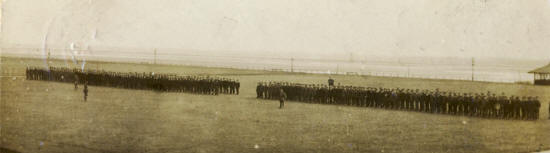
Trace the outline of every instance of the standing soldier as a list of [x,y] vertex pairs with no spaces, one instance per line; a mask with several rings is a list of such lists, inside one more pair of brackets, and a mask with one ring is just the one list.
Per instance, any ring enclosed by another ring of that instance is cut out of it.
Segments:
[[533,120],[537,120],[539,117],[539,113],[541,105],[539,99],[538,101],[538,97],[537,95],[534,99],[534,115]]
[[28,80],[30,80],[30,74],[29,67],[26,67],[26,71],[25,72],[27,81]]
[[329,87],[333,87],[334,85],[334,80],[330,77],[329,76],[328,83]]
[[88,93],[88,82],[86,81],[84,85],[84,90],[83,88],[84,96],[84,101],[88,100],[87,99]]
[[280,108],[281,110],[284,106],[284,102],[287,97],[287,96],[283,89],[281,87],[280,92],[279,98],[280,102]]
[[256,89],[257,97],[258,98],[262,98],[262,93],[263,91],[262,90],[263,86],[261,82],[259,82]]
[[74,83],[74,87],[76,91],[78,88],[78,75],[75,74],[75,76],[74,80],[75,78]]
[[236,86],[236,95],[240,94],[239,93],[240,83],[237,79],[235,82]]

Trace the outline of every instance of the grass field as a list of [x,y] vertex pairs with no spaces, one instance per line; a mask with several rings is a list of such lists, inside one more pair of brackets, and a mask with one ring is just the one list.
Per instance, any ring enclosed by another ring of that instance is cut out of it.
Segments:
[[[24,80],[25,66],[43,66],[43,60],[1,57],[2,67],[0,107],[0,147],[20,152],[83,152],[233,152],[237,153],[246,152],[466,152],[528,152],[540,149],[550,150],[550,120],[548,120],[548,101],[550,101],[550,87],[527,85],[458,81],[352,76],[332,76],[339,83],[346,85],[432,89],[450,90],[464,92],[484,92],[489,91],[517,95],[539,96],[542,102],[541,119],[535,121],[497,120],[378,109],[288,102],[283,110],[279,109],[277,101],[255,99],[255,86],[258,81],[270,80],[309,83],[325,83],[328,75],[287,73],[185,66],[151,65],[97,62],[88,62],[87,69],[104,69],[109,71],[171,73],[198,75],[218,75],[231,78],[239,79],[241,83],[241,94],[212,96],[180,93],[163,93],[151,91],[121,89],[91,86],[88,101],[84,103],[82,90],[74,90],[72,84]],[[65,61],[51,61],[52,66],[65,66]]]

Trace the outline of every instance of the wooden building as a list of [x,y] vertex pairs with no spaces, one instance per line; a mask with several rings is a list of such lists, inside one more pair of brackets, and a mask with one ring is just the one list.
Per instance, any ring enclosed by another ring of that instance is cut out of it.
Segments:
[[547,65],[542,67],[541,67],[531,71],[528,72],[534,74],[534,84],[537,85],[550,85],[550,64]]

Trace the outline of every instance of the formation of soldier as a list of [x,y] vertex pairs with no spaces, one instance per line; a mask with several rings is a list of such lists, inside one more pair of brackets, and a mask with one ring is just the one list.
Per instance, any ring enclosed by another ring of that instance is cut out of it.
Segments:
[[[436,90],[402,89],[398,88],[394,89],[350,86],[333,86],[310,84],[301,84],[285,82],[260,82],[256,88],[257,98],[270,99],[280,99],[282,108],[285,100],[297,101],[310,103],[344,105],[413,111],[433,113],[472,116],[488,118],[534,120],[539,119],[540,102],[537,97],[524,97],[500,95],[491,92],[483,93],[468,93],[448,92]],[[221,94],[239,94],[240,82],[224,78],[215,78],[207,76],[178,76],[174,74],[132,73],[126,73],[99,71],[83,71],[76,69],[49,67],[49,69],[37,68],[27,68],[26,73],[27,80],[43,80],[74,83],[77,90],[77,84],[82,84],[133,89],[140,89],[160,91],[181,92],[216,95]],[[87,86],[85,86],[85,97],[87,97]]]
[[382,88],[347,86],[333,86],[309,84],[302,84],[283,82],[259,82],[256,89],[257,98],[268,99],[279,99],[281,89],[285,92],[288,100],[310,103],[343,105],[401,110],[405,110],[432,113],[457,115],[472,116],[487,118],[510,119],[535,120],[539,118],[539,111],[541,104],[537,97],[531,97],[505,96],[504,93],[497,95],[491,92],[483,93],[469,93],[447,92],[436,90],[403,89],[397,88],[394,89]]
[[178,76],[174,74],[135,73],[125,73],[101,71],[82,71],[79,69],[74,69],[50,67],[49,69],[37,68],[26,68],[26,78],[29,80],[43,80],[72,83],[75,83],[75,89],[77,89],[77,84],[83,84],[88,81],[88,85],[99,86],[113,87],[131,89],[138,89],[173,92],[185,92],[190,93],[215,95],[220,94],[239,94],[240,83],[236,80],[230,80],[232,79],[204,76]]

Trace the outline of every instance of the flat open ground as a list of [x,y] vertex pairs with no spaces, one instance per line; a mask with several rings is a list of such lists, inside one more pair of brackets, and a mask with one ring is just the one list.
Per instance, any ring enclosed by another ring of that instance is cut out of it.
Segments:
[[[97,68],[112,71],[130,72],[134,71],[143,72],[190,74],[210,74],[239,79],[241,83],[241,95],[231,95],[209,96],[183,93],[163,93],[150,91],[122,89],[90,86],[89,101],[84,103],[82,90],[75,91],[72,84],[24,80],[24,71],[26,66],[43,66],[43,60],[10,58],[2,57],[1,97],[0,102],[0,147],[20,152],[197,152],[407,152],[527,152],[550,148],[550,123],[548,119],[548,101],[550,101],[550,87],[526,85],[455,81],[353,76],[333,76],[337,82],[346,85],[432,89],[450,90],[464,92],[502,92],[522,96],[538,96],[542,99],[541,118],[537,121],[499,120],[366,108],[288,102],[283,110],[278,109],[278,102],[255,99],[255,86],[258,81],[268,80],[310,83],[325,83],[328,75],[298,74],[184,66],[153,65],[89,62],[86,66],[91,69]],[[51,65],[64,67],[65,61],[52,61]]]

